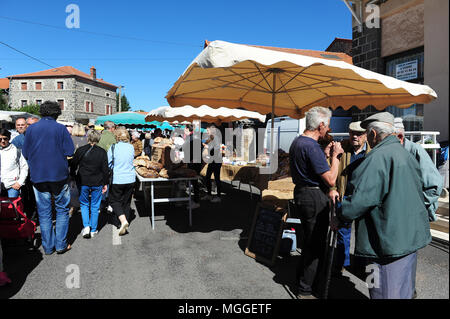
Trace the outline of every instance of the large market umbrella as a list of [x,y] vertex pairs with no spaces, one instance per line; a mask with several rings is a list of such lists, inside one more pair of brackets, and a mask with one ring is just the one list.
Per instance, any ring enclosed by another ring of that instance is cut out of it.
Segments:
[[265,114],[272,113],[272,122],[271,139],[273,143],[273,117],[275,113],[297,119],[302,118],[307,110],[315,106],[325,106],[334,109],[341,107],[346,110],[354,106],[362,109],[370,105],[381,111],[391,104],[404,109],[415,103],[429,103],[438,96],[429,86],[410,83],[358,67],[345,62],[319,58],[214,40],[197,56],[171,88],[166,96],[168,103],[173,107],[180,107],[186,105],[198,106],[206,104],[214,108],[223,106],[231,108],[243,108]]
[[95,122],[96,125],[100,125],[107,121],[111,121],[119,125],[148,125],[150,124],[145,121],[145,114],[143,114],[135,112],[119,112],[121,113],[116,113],[111,115],[101,116],[97,117],[96,121]]
[[199,120],[205,122],[219,124],[223,122],[230,122],[250,118],[257,119],[264,123],[266,117],[260,114],[260,113],[244,110],[233,109],[222,107],[216,109],[205,105],[199,107],[195,107],[188,105],[184,105],[186,106],[173,108],[169,106],[163,106],[149,112],[146,117],[146,121],[151,121],[153,120],[162,121],[166,120],[171,121],[188,121]]

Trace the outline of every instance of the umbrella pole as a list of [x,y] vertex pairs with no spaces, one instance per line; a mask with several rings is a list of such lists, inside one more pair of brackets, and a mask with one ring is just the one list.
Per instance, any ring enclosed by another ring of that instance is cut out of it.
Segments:
[[276,76],[274,72],[273,75],[273,83],[272,102],[271,123],[271,151],[270,153],[272,157],[274,153],[274,148],[273,144],[274,140],[274,115],[275,101],[276,95],[275,90],[276,80]]

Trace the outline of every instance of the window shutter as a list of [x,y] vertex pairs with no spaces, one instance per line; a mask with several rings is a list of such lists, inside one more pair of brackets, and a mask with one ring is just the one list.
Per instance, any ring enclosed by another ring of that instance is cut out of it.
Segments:
[[64,100],[58,100],[58,104],[60,105],[61,110],[64,110]]
[[42,88],[42,83],[40,82],[36,82],[36,90],[41,90]]
[[86,101],[86,112],[89,112],[89,101]]
[[21,83],[21,89],[23,90],[27,90],[27,83],[25,82],[23,83]]

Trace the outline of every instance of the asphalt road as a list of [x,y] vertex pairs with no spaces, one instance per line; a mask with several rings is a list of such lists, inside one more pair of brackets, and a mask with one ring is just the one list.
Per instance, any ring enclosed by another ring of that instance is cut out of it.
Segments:
[[[36,251],[29,250],[18,242],[4,242],[4,266],[13,283],[5,287],[0,287],[0,298],[81,299],[101,298],[142,299],[293,299],[295,267],[299,257],[295,255],[287,258],[279,258],[273,267],[267,267],[244,254],[249,229],[256,206],[256,198],[250,199],[249,193],[226,185],[223,203],[217,204],[202,202],[201,208],[193,212],[193,228],[188,227],[188,211],[184,208],[178,208],[168,204],[156,204],[156,217],[155,230],[151,229],[150,218],[139,196],[132,204],[136,217],[131,223],[129,234],[118,239],[112,225],[107,224],[107,215],[101,215],[99,235],[92,239],[81,238],[81,218],[79,212],[71,218],[69,240],[73,245],[72,250],[63,255],[43,255],[41,247]],[[449,281],[448,248],[430,245],[419,252],[417,275],[418,299],[449,299]],[[330,298],[355,299],[368,299],[368,291],[363,281],[346,270],[342,279],[332,281],[330,291]]]

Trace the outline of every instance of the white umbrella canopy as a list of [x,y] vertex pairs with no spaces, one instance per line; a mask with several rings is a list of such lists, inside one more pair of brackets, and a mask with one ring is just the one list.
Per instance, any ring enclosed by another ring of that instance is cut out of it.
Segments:
[[392,105],[402,108],[408,107],[415,103],[428,103],[438,97],[429,86],[410,83],[358,67],[342,61],[337,61],[271,50],[221,41],[213,41],[197,56],[168,92],[166,99],[173,108],[186,105],[198,106],[206,104],[214,108],[223,106],[231,108],[243,108],[263,114],[275,113],[280,116],[285,115],[295,118],[302,118],[307,110],[318,105],[333,108],[341,107],[346,110],[354,106],[362,109],[370,105],[380,110]]
[[252,118],[253,119],[257,119],[263,123],[265,120],[265,116],[255,112],[245,110],[233,109],[222,107],[215,109],[205,105],[198,107],[193,107],[189,105],[184,105],[186,106],[173,108],[169,106],[163,106],[151,111],[147,114],[145,119],[147,122],[156,121],[162,121],[166,120],[171,121],[178,121],[180,122],[198,120],[205,122],[219,124],[223,122],[230,122],[239,120]]

